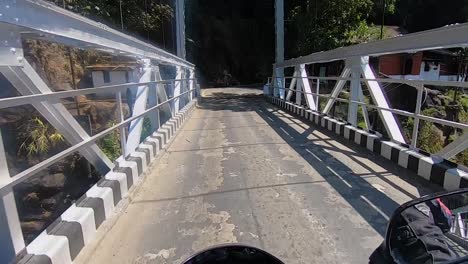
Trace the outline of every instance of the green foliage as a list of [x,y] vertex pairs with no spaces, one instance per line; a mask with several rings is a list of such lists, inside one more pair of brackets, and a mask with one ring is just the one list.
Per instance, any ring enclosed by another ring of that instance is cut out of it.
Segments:
[[[349,44],[357,44],[365,42],[370,42],[375,41],[380,39],[380,33],[381,29],[380,26],[378,26],[368,25],[365,21],[361,21],[358,26],[358,27],[352,30],[348,31],[346,36]],[[384,28],[383,35],[383,39],[386,39],[392,37],[390,33],[389,34],[388,29]]]
[[[435,153],[441,150],[444,146],[444,138],[441,130],[434,125],[433,123],[421,120],[419,126],[419,130],[417,142],[417,147],[426,151],[430,153]],[[407,122],[402,122],[404,132],[407,138],[411,139],[414,126],[414,119],[410,117],[405,121]],[[423,111],[422,114],[429,116],[435,116],[433,115],[438,110],[434,108],[430,108]]]
[[[103,138],[99,141],[98,140],[98,145],[105,154],[111,161],[115,161],[121,154],[121,150],[120,133],[118,129],[117,129],[112,132]],[[112,123],[108,125],[110,126],[109,127],[116,125]]]
[[145,117],[143,121],[143,129],[142,127],[141,137],[140,141],[145,139],[149,136],[154,132],[151,122],[149,118]]
[[[168,22],[173,16],[173,10],[170,5],[158,3],[150,0],[145,1],[137,0],[122,0],[122,12],[124,29],[138,34],[142,36],[149,36],[156,31],[160,29],[163,22]],[[121,29],[121,19],[119,1],[107,0],[65,0],[65,8],[81,15],[106,22],[117,28]],[[64,0],[48,0],[63,8]]]
[[365,22],[372,8],[373,4],[372,0],[351,0],[347,1],[335,0],[298,0],[292,1],[292,7],[288,15],[288,19],[291,20],[292,29],[296,34],[298,39],[290,39],[296,43],[290,43],[295,50],[294,56],[307,54],[315,51],[328,50],[342,46],[348,45],[361,38],[358,35],[364,34],[363,31],[367,31],[367,26],[365,26]]
[[50,148],[57,146],[59,143],[64,142],[64,137],[60,133],[39,117],[33,117],[26,120],[19,128],[18,135],[18,139],[21,144],[18,151],[18,155],[25,154],[30,157],[36,155],[41,155],[45,154],[49,152]]
[[459,120],[462,124],[463,123],[467,124],[468,122],[468,109],[466,110],[462,110],[459,114]]
[[463,23],[467,21],[468,15],[468,8],[465,0],[453,0],[449,1],[433,0],[399,0],[395,5],[395,17],[399,24],[401,26],[410,32],[414,32],[436,28],[455,23]]
[[[433,123],[425,121],[420,121],[418,137],[417,146],[422,149],[430,153],[435,153],[441,150],[444,146],[444,138],[441,130],[436,127]],[[438,108],[429,108],[422,111],[422,114],[428,116],[436,116],[440,114]]]
[[[468,111],[468,95],[464,94],[462,91],[458,91],[457,99],[457,103],[461,104],[466,111]],[[452,100],[454,100],[456,91],[452,89],[445,91],[445,95],[451,99]]]
[[441,131],[432,123],[424,121],[420,121],[420,126],[418,135],[417,146],[422,149],[430,153],[436,153],[441,150],[444,146],[444,139]]
[[455,162],[458,164],[463,164],[464,166],[468,166],[468,150],[465,150],[455,156],[453,160]]
[[423,110],[422,113],[425,115],[433,117],[442,117],[442,118],[446,116],[446,114],[445,109],[444,109],[440,107],[430,107],[428,108]]

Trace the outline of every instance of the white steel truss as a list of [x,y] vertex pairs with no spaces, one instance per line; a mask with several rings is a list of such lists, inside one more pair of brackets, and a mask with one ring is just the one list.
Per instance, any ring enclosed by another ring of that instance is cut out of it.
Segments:
[[288,102],[291,98],[293,91],[296,91],[296,104],[301,105],[302,95],[304,95],[307,106],[312,110],[317,110],[317,105],[313,96],[305,65],[302,64],[295,67],[294,74],[293,73],[294,78],[291,81],[286,98]]
[[[422,95],[425,85],[468,88],[468,82],[421,80],[377,79],[369,63],[369,57],[400,53],[411,53],[419,51],[447,48],[468,47],[468,23],[464,23],[397,37],[389,39],[356,45],[323,52],[319,52],[297,58],[275,63],[273,70],[273,80],[269,83],[273,88],[273,94],[268,88],[264,91],[277,97],[281,97],[279,90],[284,89],[289,90],[286,99],[290,101],[293,92],[316,96],[315,102],[317,106],[320,97],[326,98],[327,102],[322,113],[329,114],[336,100],[349,103],[348,120],[352,125],[356,126],[359,106],[361,107],[367,129],[371,129],[367,109],[368,108],[377,110],[387,133],[392,140],[406,143],[395,116],[399,115],[414,118],[413,132],[410,144],[410,148],[417,148],[417,141],[419,130],[419,122],[422,120],[467,131],[468,125],[435,117],[426,116],[421,114]],[[313,93],[298,90],[298,81],[304,77],[298,74],[297,69],[299,65],[331,62],[344,59],[345,66],[339,77],[307,77],[317,81],[317,91]],[[380,83],[390,83],[405,84],[415,87],[417,91],[416,109],[414,113],[391,108]],[[465,150],[468,146],[468,133],[462,133],[457,139],[435,155],[445,158],[450,158]],[[320,81],[326,81],[333,79],[336,83],[330,95],[323,95],[319,94]],[[279,75],[275,72],[279,69],[283,69],[288,67],[296,67],[293,76],[276,80]],[[350,100],[344,99],[338,97],[347,82],[350,82]],[[362,82],[366,86],[374,104],[365,104],[362,86]],[[292,78],[289,88],[283,87],[284,79]]]
[[[141,137],[144,117],[149,117],[153,131],[160,126],[159,113],[164,112],[170,117],[172,111],[176,112],[192,99],[196,89],[194,65],[184,59],[99,23],[73,13],[41,0],[3,0],[0,5],[0,72],[22,96],[0,99],[0,109],[30,104],[60,133],[61,133],[72,146],[15,175],[10,175],[0,130],[0,240],[2,244],[0,248],[0,262],[10,262],[24,249],[25,245],[12,188],[17,184],[23,182],[54,163],[75,152],[79,152],[103,174],[115,166],[99,148],[95,142],[116,130],[120,130],[122,152],[124,158],[138,146]],[[57,92],[50,89],[31,65],[24,59],[22,39],[38,39],[84,49],[93,49],[119,56],[124,55],[142,63],[137,68],[139,82],[135,82],[94,88]],[[60,100],[64,98],[96,93],[107,93],[114,92],[118,111],[118,123],[94,135],[88,135]],[[134,90],[135,102],[131,110],[132,115],[125,120],[122,107],[122,95],[127,89]],[[158,67],[163,64],[177,68],[177,77],[173,80],[162,80]],[[164,86],[169,84],[179,88],[169,99]],[[186,70],[190,73],[190,79],[184,79]],[[172,102],[178,100],[177,108],[171,107]],[[126,126],[130,131],[126,137]]]

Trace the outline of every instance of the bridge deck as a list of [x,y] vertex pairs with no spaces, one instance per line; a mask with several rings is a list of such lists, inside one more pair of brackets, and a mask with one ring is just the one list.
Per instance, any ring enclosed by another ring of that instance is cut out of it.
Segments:
[[237,93],[241,90],[230,89],[220,90],[204,90],[207,95],[177,136],[168,150],[152,168],[139,188],[133,193],[129,203],[108,225],[93,249],[88,249],[79,256],[76,262],[97,263],[179,263],[194,252],[216,244],[236,242],[257,246],[273,253],[287,263],[365,263],[372,250],[382,241],[388,219],[399,204],[428,192],[434,191],[436,187],[421,181],[407,171],[362,148],[334,138],[328,132],[320,130],[267,103],[260,97],[239,97],[229,93]]

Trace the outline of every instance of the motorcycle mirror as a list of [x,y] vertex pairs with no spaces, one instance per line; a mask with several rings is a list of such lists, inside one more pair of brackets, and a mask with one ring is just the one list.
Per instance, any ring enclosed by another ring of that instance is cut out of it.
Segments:
[[468,189],[459,189],[461,190],[426,196],[409,202],[399,207],[394,213],[389,223],[385,240],[386,255],[390,257],[394,263],[464,263],[468,262]]

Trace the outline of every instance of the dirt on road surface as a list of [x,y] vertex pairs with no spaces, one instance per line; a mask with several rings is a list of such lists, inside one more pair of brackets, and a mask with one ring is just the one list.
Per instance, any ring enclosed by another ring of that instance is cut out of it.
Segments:
[[92,249],[88,248],[77,259],[77,263],[180,263],[195,252],[221,243],[242,243],[262,248],[289,264],[308,263],[367,263],[369,255],[382,241],[388,220],[392,213],[401,203],[433,191],[435,187],[423,181],[408,171],[358,146],[340,139],[264,101],[260,90],[224,88],[203,90],[204,98],[163,156],[150,167],[145,179],[133,194],[128,204]]

